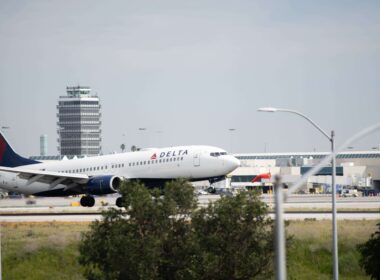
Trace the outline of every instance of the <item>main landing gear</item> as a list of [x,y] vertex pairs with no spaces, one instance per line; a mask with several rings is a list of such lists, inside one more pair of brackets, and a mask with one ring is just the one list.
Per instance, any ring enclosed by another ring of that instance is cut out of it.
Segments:
[[122,197],[118,197],[116,200],[116,203],[115,203],[117,207],[124,207],[122,205],[123,201]]
[[81,206],[86,207],[93,207],[95,203],[95,201],[94,197],[90,196],[83,196],[82,198],[81,196],[80,202]]
[[[80,202],[81,206],[86,207],[93,207],[95,205],[95,201],[94,197],[87,195],[82,197],[81,196]],[[115,203],[117,207],[123,207],[123,201],[122,197],[118,197],[116,200],[116,203]]]

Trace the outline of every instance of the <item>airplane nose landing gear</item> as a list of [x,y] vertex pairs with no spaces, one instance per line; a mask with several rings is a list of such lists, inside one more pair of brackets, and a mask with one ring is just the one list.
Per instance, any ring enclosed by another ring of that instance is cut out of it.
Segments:
[[90,196],[83,196],[80,200],[80,202],[81,206],[86,207],[93,207],[95,203],[95,201],[94,197]]

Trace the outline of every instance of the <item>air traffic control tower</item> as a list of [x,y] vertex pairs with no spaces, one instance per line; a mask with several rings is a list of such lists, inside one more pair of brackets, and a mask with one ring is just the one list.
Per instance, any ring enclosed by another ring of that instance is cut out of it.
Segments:
[[57,115],[58,119],[57,125],[58,141],[58,149],[61,155],[74,156],[74,155],[81,156],[85,155],[90,156],[99,155],[101,152],[101,118],[99,98],[95,95],[91,95],[91,88],[87,87],[77,86],[75,87],[66,87],[67,95],[65,96],[60,96],[57,107],[58,111]]

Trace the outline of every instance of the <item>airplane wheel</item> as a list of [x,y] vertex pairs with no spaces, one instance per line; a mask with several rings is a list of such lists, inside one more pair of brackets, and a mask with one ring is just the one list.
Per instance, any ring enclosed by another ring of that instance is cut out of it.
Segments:
[[81,206],[86,207],[93,207],[95,203],[95,199],[91,196],[83,196],[80,200],[80,202]]
[[122,207],[123,200],[122,197],[118,197],[116,200],[116,206],[121,207]]
[[88,196],[88,202],[87,206],[89,207],[93,207],[95,204],[95,200],[92,196]]
[[86,196],[82,196],[84,197],[81,197],[80,202],[81,206],[86,207],[87,207],[87,201],[88,201]]

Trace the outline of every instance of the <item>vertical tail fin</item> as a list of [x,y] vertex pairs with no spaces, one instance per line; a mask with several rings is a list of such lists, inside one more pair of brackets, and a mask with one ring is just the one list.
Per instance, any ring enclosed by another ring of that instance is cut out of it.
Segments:
[[1,131],[0,132],[0,166],[9,167],[14,167],[39,163],[39,162],[22,157],[16,153],[8,143]]
[[261,179],[271,179],[271,174],[269,171],[268,173],[260,174],[254,177],[251,182],[254,183],[254,182],[261,181]]

